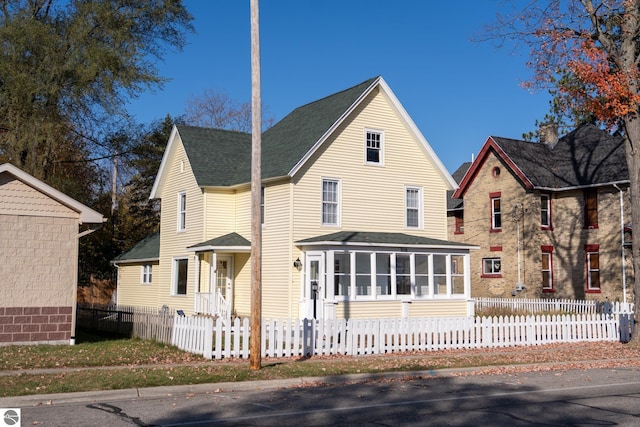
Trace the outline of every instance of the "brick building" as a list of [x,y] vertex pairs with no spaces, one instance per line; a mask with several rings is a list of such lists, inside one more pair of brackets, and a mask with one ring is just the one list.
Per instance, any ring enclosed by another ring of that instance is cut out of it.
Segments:
[[448,240],[470,243],[482,248],[471,253],[471,285],[473,297],[569,298],[623,301],[625,288],[629,299],[629,284],[633,283],[629,234],[631,230],[630,221],[629,180],[622,137],[614,137],[592,125],[584,125],[561,138],[548,137],[544,142],[536,143],[490,136],[472,164],[465,164],[452,175],[460,184],[448,202]]

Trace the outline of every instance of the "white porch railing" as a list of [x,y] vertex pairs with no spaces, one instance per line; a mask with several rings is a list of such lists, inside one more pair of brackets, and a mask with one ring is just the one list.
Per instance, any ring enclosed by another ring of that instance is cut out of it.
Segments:
[[[356,355],[453,349],[466,349],[521,346],[588,341],[628,341],[632,333],[633,318],[631,314],[574,314],[570,315],[483,317],[415,318],[308,320],[262,320],[262,357],[290,357],[333,354]],[[247,358],[249,354],[249,318],[236,318],[231,321],[199,316],[190,317],[176,316],[171,343],[182,349],[216,359],[235,357]]]
[[220,293],[202,292],[195,292],[194,313],[201,314],[218,316],[224,319],[228,319],[230,316],[230,305]]

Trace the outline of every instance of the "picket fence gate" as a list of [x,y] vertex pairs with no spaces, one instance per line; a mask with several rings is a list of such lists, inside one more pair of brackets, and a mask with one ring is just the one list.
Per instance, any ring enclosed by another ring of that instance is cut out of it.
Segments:
[[[262,357],[288,357],[322,355],[358,355],[400,352],[523,346],[590,341],[629,341],[632,332],[633,318],[631,314],[573,314],[569,315],[478,317],[415,318],[313,320],[309,319],[278,319],[262,320]],[[171,343],[183,350],[203,355],[206,358],[249,358],[249,318],[236,318],[231,321],[200,316],[175,316]]]

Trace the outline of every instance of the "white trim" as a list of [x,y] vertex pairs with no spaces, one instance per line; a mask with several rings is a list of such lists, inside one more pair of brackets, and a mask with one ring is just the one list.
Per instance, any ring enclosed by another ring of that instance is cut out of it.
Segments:
[[389,251],[394,251],[394,248],[414,248],[428,250],[436,249],[453,250],[462,250],[466,251],[471,250],[479,250],[481,246],[463,245],[465,246],[451,245],[427,245],[413,244],[391,243],[378,243],[356,242],[317,241],[319,242],[296,242],[295,244],[300,247],[313,246],[341,247],[348,246],[377,247],[383,247],[390,248]]
[[[177,232],[185,232],[187,224],[187,195],[186,191],[179,191],[177,195],[178,196],[177,201]],[[184,199],[184,211],[182,209],[182,202]],[[183,212],[185,217],[183,219]]]
[[117,267],[120,264],[144,263],[147,262],[151,263],[155,262],[159,262],[159,258],[144,258],[142,259],[131,259],[121,260],[111,261],[111,263]]
[[187,252],[200,252],[211,251],[216,252],[214,251],[229,252],[243,252],[241,253],[251,252],[251,246],[223,246],[207,245],[205,246],[197,246],[191,247],[186,249]]
[[[374,129],[372,128],[364,128],[364,142],[363,146],[364,150],[364,164],[368,166],[384,166],[384,162],[385,154],[384,156],[385,138],[385,134],[383,130]],[[368,142],[367,135],[369,134],[376,134],[380,136],[379,147],[379,161],[377,162],[367,161]]]
[[317,141],[311,148],[296,164],[289,172],[287,176],[293,177],[304,165],[330,136],[357,107],[382,80],[382,77],[378,77],[374,81],[356,100]]
[[[424,223],[423,224],[424,212],[424,205],[423,186],[418,186],[404,185],[404,228],[410,230],[414,230],[423,229]],[[408,212],[409,208],[408,203],[408,198],[407,198],[409,190],[413,190],[417,191],[417,197],[418,223],[416,226],[412,226],[408,225]]]
[[25,184],[44,194],[71,209],[79,213],[81,223],[95,223],[100,224],[106,221],[103,215],[81,203],[50,186],[9,163],[0,165],[0,174],[5,173],[9,173]]
[[359,105],[378,85],[384,93],[388,96],[394,108],[404,121],[411,132],[420,143],[434,165],[436,170],[449,186],[448,190],[458,189],[458,185],[447,170],[426,139],[422,134],[392,91],[383,78],[379,76],[374,81],[343,114],[296,164],[288,173],[291,178],[296,174],[330,136]]
[[[337,178],[322,177],[321,182],[321,199],[320,222],[321,226],[326,227],[339,227],[341,226],[342,190],[342,184],[341,179]],[[336,223],[324,223],[324,206],[325,202],[324,197],[324,186],[325,182],[336,182]]]
[[[141,279],[140,283],[143,285],[151,285],[152,283],[153,269],[153,264],[147,263],[141,265]],[[148,272],[145,271],[147,267],[150,268]]]
[[[181,256],[177,257],[173,257],[172,260],[171,288],[170,293],[171,296],[177,296],[182,297],[187,296],[188,292],[188,269],[189,257]],[[177,287],[178,283],[177,282],[178,278],[177,263],[182,260],[187,260],[187,266],[186,271],[187,275],[186,280],[186,290],[185,294],[177,294]]]
[[[169,173],[168,172],[168,157],[172,154],[174,147],[176,136],[177,134],[179,137],[178,131],[176,126],[174,125],[171,132],[168,142],[163,155],[159,169],[150,194],[149,199],[155,199],[160,198],[160,194],[163,189],[162,187],[164,183],[165,177],[165,173]],[[165,172],[165,168],[167,171]]]

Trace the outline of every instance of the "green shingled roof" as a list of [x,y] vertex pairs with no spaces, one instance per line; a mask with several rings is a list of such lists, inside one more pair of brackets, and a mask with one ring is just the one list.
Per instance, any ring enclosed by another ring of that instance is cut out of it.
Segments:
[[160,236],[159,232],[149,236],[136,244],[134,247],[118,256],[113,261],[114,264],[140,261],[155,260],[159,258]]
[[214,238],[204,242],[187,247],[190,249],[195,249],[205,247],[251,247],[250,241],[245,238],[237,233],[233,232],[228,234]]
[[[262,179],[286,176],[325,134],[371,86],[379,77],[375,77],[345,90],[297,108],[267,131],[262,134]],[[209,186],[228,186],[251,182],[251,135],[247,133],[189,126],[176,125],[181,138],[198,185],[202,187]]]
[[334,243],[347,244],[361,244],[379,246],[403,245],[432,247],[436,246],[457,247],[463,247],[472,248],[473,245],[430,238],[399,233],[371,232],[343,231],[333,233],[301,240],[295,243],[299,245],[310,244]]

